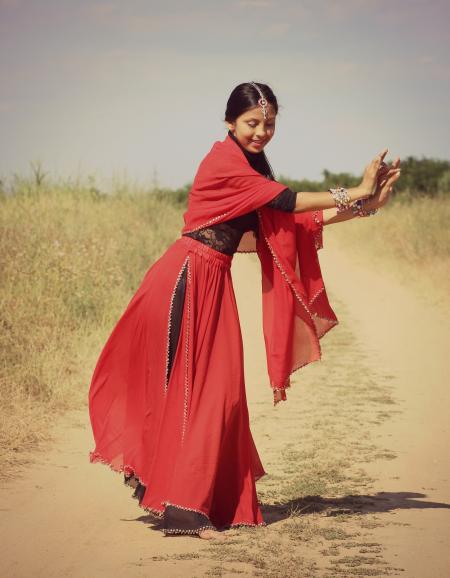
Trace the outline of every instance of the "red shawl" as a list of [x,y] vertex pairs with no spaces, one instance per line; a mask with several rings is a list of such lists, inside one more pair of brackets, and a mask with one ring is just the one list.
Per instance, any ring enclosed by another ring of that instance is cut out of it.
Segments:
[[182,233],[200,229],[210,224],[222,222],[256,210],[259,223],[258,240],[250,230],[244,234],[238,247],[237,252],[257,252],[261,264],[262,280],[263,328],[270,384],[273,389],[283,389],[282,399],[286,399],[285,389],[290,386],[290,374],[301,367],[321,358],[320,338],[330,329],[336,325],[338,321],[329,303],[321,273],[317,252],[322,246],[323,210],[291,213],[264,206],[287,187],[283,183],[268,179],[252,168],[240,147],[228,134],[224,140],[215,142],[210,151],[201,162],[189,194],[187,211],[183,215],[185,224]]

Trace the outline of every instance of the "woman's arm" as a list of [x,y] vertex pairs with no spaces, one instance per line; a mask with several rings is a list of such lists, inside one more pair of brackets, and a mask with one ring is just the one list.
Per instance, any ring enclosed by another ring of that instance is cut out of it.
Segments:
[[[346,189],[348,193],[350,204],[357,200],[367,198],[373,195],[378,185],[378,180],[379,170],[384,164],[383,160],[386,154],[388,149],[384,149],[381,153],[374,158],[365,168],[361,184],[356,187]],[[324,192],[301,192],[297,193],[296,204],[294,212],[303,212],[324,209],[331,209],[336,208],[336,203],[334,197],[329,190]],[[397,169],[393,164],[394,173]],[[334,218],[330,212],[329,218]],[[339,216],[339,220],[345,220]],[[351,218],[350,213],[347,218]]]
[[351,207],[343,211],[338,213],[336,207],[323,210],[323,226],[344,221],[356,218],[356,215],[352,212]]
[[[329,209],[336,208],[335,200],[329,191],[323,192],[297,192],[296,206],[293,212],[303,212],[321,209]],[[368,189],[361,185],[360,186],[346,189],[350,198],[350,202],[365,198],[370,194],[371,190]]]
[[[380,208],[388,202],[394,184],[400,176],[400,158],[398,156],[389,169],[386,164],[383,166],[378,179],[376,191],[373,196],[364,201],[364,210],[369,211]],[[357,218],[357,215],[353,212],[351,207],[339,213],[336,207],[332,208],[323,209],[323,225],[335,223]]]

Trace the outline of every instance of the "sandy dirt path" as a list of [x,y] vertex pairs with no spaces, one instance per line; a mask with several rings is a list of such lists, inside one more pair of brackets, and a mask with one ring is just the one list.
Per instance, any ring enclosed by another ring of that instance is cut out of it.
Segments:
[[[120,476],[103,465],[87,462],[92,440],[87,409],[71,412],[55,426],[55,441],[23,475],[8,483],[0,490],[2,575],[9,578],[170,577],[234,576],[238,575],[318,577],[396,574],[409,578],[450,577],[450,543],[449,392],[445,372],[448,353],[449,319],[392,278],[370,270],[363,259],[349,258],[337,244],[328,239],[320,257],[328,292],[341,324],[322,340],[324,360],[297,372],[287,401],[273,408],[267,378],[260,317],[260,273],[255,256],[239,255],[234,258],[232,271],[244,338],[246,379],[252,430],[263,463],[270,474],[257,484],[265,505],[262,512],[269,525],[265,528],[236,531],[237,540],[228,550],[194,537],[180,536],[164,537],[155,520],[140,509]],[[283,486],[284,496],[321,494],[321,488],[304,488],[302,492],[293,484],[302,474],[295,459],[306,457],[314,444],[318,456],[327,443],[327,468],[339,454],[338,445],[348,445],[351,461],[362,467],[373,481],[348,476],[356,493],[365,494],[351,512],[348,508],[353,498],[347,496],[334,502],[336,520],[343,503],[349,512],[347,528],[354,528],[353,521],[358,520],[358,540],[336,541],[344,534],[327,525],[330,519],[317,510],[308,517],[288,519],[284,507],[274,505]],[[369,384],[383,378],[392,398],[383,402],[395,410],[383,413],[380,400],[374,400],[369,414],[364,401],[368,389],[354,395],[347,383],[363,374]],[[274,567],[266,561],[270,545],[275,544],[278,555],[283,541],[290,545]],[[342,398],[348,411],[330,430],[330,423]],[[365,575],[362,565],[353,573],[354,563],[384,563]],[[348,557],[357,548],[373,557],[358,561],[363,555]],[[366,458],[362,458],[359,438],[367,438]],[[327,436],[317,434],[327,425]],[[372,419],[375,409],[382,418]],[[341,555],[334,566],[329,561]],[[296,550],[301,558],[291,558]]]
[[362,254],[350,254],[342,246],[325,252],[321,261],[329,279],[329,285],[333,292],[344,298],[350,309],[344,323],[349,323],[370,353],[369,366],[381,366],[395,377],[391,384],[394,394],[399,399],[399,412],[376,431],[378,442],[397,454],[395,460],[369,463],[365,469],[377,479],[376,488],[385,494],[398,526],[379,526],[374,533],[375,537],[387,546],[386,556],[397,565],[405,569],[405,576],[417,578],[448,578],[450,574],[450,416],[450,380],[448,367],[450,351],[450,319],[447,311],[431,306],[427,295],[419,294],[391,274],[367,266],[367,261]]

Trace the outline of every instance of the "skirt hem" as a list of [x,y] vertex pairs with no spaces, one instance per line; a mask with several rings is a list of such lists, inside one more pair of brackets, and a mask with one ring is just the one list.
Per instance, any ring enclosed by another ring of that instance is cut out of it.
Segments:
[[[101,463],[109,467],[115,473],[133,472],[135,477],[139,479],[144,486],[149,487],[139,476],[131,465],[127,464],[128,465],[115,466],[97,452],[90,451],[89,454],[89,459],[91,463]],[[138,500],[138,506],[147,512],[156,516],[159,518],[163,518],[165,509],[159,510],[145,505],[141,503],[139,496],[133,494],[132,498]],[[265,521],[259,523],[245,522],[237,522],[219,527],[220,529],[238,526],[263,526],[267,525]],[[201,510],[184,506],[173,504],[167,500],[160,502],[164,505],[171,505],[186,510],[192,511],[203,514],[209,518],[209,514]],[[174,533],[197,533],[197,529],[192,531],[186,530],[181,531],[169,529],[163,529],[163,532]],[[206,526],[198,529],[210,528],[215,530],[219,529],[214,526]],[[268,473],[266,472],[257,477],[255,475],[255,481]],[[125,485],[129,485],[125,481]],[[260,505],[259,500],[257,505]]]

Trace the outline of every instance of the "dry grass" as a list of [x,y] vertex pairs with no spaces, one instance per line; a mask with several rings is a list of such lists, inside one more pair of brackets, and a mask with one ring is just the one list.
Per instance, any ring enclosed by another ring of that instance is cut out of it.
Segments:
[[114,196],[100,195],[91,188],[78,185],[76,189],[64,184],[36,187],[24,182],[15,196],[0,196],[1,211],[0,298],[0,396],[2,407],[2,418],[0,430],[2,472],[5,476],[14,472],[12,465],[27,459],[24,451],[33,449],[49,436],[49,429],[57,413],[85,402],[89,380],[99,351],[98,344],[104,341],[149,267],[178,235],[182,225],[180,209],[143,191],[123,189]]
[[448,297],[450,286],[450,228],[448,224],[450,220],[450,194],[443,194],[435,198],[425,197],[408,197],[404,195],[400,198],[390,202],[374,216],[366,219],[357,219],[339,226],[333,225],[327,227],[326,235],[336,235],[343,243],[345,251],[350,250],[370,261],[372,267],[381,262],[384,270],[389,270],[406,284],[415,286],[421,293],[438,305],[449,306]]

